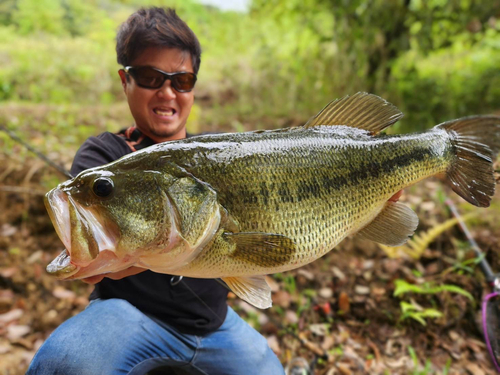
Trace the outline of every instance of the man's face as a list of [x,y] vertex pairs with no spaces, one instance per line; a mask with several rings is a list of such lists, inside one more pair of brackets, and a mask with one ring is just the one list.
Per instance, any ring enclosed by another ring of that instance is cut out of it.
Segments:
[[[120,69],[120,75],[125,94],[126,94],[129,106],[137,127],[146,135],[156,142],[161,142],[185,138],[186,134],[185,125],[194,101],[194,91],[182,93],[175,90],[171,85],[171,80],[166,80],[160,89],[148,89],[139,87],[133,77],[129,76],[127,81],[126,73]],[[132,62],[131,66],[137,67],[142,66],[150,66],[169,73],[180,72],[194,72],[190,55],[178,49],[148,48]]]

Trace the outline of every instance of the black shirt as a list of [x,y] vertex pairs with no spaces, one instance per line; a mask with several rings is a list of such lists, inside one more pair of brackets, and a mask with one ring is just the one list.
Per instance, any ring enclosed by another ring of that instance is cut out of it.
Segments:
[[[146,314],[151,315],[167,323],[182,332],[188,334],[203,335],[217,330],[221,325],[226,317],[227,309],[226,299],[228,290],[214,279],[207,279],[183,278],[181,282],[176,285],[171,285],[172,276],[153,272],[148,270],[144,272],[118,280],[105,278],[95,286],[90,299],[103,298],[101,299],[118,298],[126,300]],[[75,156],[71,170],[71,174],[75,176],[83,170],[109,163],[133,151],[125,139],[131,133],[122,131],[120,136],[107,132],[95,137],[90,137],[80,148]],[[135,141],[132,146],[137,150],[155,144],[152,140],[134,130]]]

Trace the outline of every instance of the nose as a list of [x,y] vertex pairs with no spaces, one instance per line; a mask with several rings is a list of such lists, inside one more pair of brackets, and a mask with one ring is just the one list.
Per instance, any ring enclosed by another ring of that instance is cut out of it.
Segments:
[[158,91],[158,96],[165,99],[169,100],[173,100],[176,98],[176,94],[175,90],[172,86],[170,80],[166,80],[164,84]]

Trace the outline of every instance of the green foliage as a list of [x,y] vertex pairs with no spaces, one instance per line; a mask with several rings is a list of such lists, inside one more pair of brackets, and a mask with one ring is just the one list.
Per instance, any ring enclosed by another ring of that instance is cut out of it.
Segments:
[[[443,284],[439,284],[432,282],[426,282],[420,285],[412,284],[402,279],[397,279],[395,282],[395,289],[393,295],[396,297],[401,297],[410,294],[415,294],[431,296],[437,294],[445,292],[453,293],[463,295],[473,302],[474,300],[471,294],[465,290],[455,285]],[[411,298],[410,302],[402,301],[400,303],[401,314],[399,320],[404,321],[411,319],[416,321],[425,326],[427,326],[426,319],[435,319],[443,317],[443,313],[437,309],[432,307],[423,307],[418,304]]]
[[41,32],[46,32],[61,35],[64,31],[64,27],[63,23],[64,11],[60,2],[49,0],[17,0],[16,9],[13,13],[12,19],[13,23],[17,24],[19,33],[23,35]]
[[414,368],[411,375],[428,375],[432,374],[441,375],[448,375],[451,365],[451,358],[447,359],[445,366],[442,371],[438,372],[431,371],[432,363],[428,358],[426,361],[423,369],[420,368],[419,362],[420,362],[416,353],[412,346],[408,346],[408,352],[414,365]]
[[424,294],[434,294],[441,293],[445,291],[460,294],[466,297],[472,301],[474,300],[471,294],[465,290],[455,285],[443,284],[437,284],[433,282],[426,282],[420,285],[412,284],[402,279],[396,279],[395,282],[395,287],[394,296],[402,296],[409,293]]
[[414,302],[410,303],[402,301],[400,303],[401,312],[400,321],[404,321],[408,319],[412,319],[415,320],[424,326],[428,325],[424,319],[431,318],[439,318],[443,316],[441,312],[433,308],[423,308],[415,303]]
[[499,23],[492,17],[500,10],[497,2],[422,0],[396,1],[368,0],[254,0],[248,13],[224,12],[188,0],[5,0],[0,3],[0,101],[25,101],[41,103],[64,103],[105,104],[123,100],[115,62],[114,39],[117,26],[139,7],[151,5],[175,7],[178,13],[192,28],[199,38],[203,48],[202,63],[196,94],[208,100],[198,118],[206,130],[224,125],[227,130],[277,127],[304,122],[332,99],[361,90],[370,91],[385,97],[401,107],[408,114],[401,126],[409,130],[422,129],[453,117],[494,111],[500,99],[500,42]]

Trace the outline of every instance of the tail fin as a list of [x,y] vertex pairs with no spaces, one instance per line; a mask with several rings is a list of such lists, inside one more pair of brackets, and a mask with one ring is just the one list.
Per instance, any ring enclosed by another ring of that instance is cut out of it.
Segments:
[[454,191],[467,201],[479,207],[488,207],[495,190],[495,181],[493,171],[493,164],[500,149],[500,117],[494,116],[472,116],[443,123],[437,126],[447,131],[450,136],[456,160],[452,163],[447,172],[448,181]]

